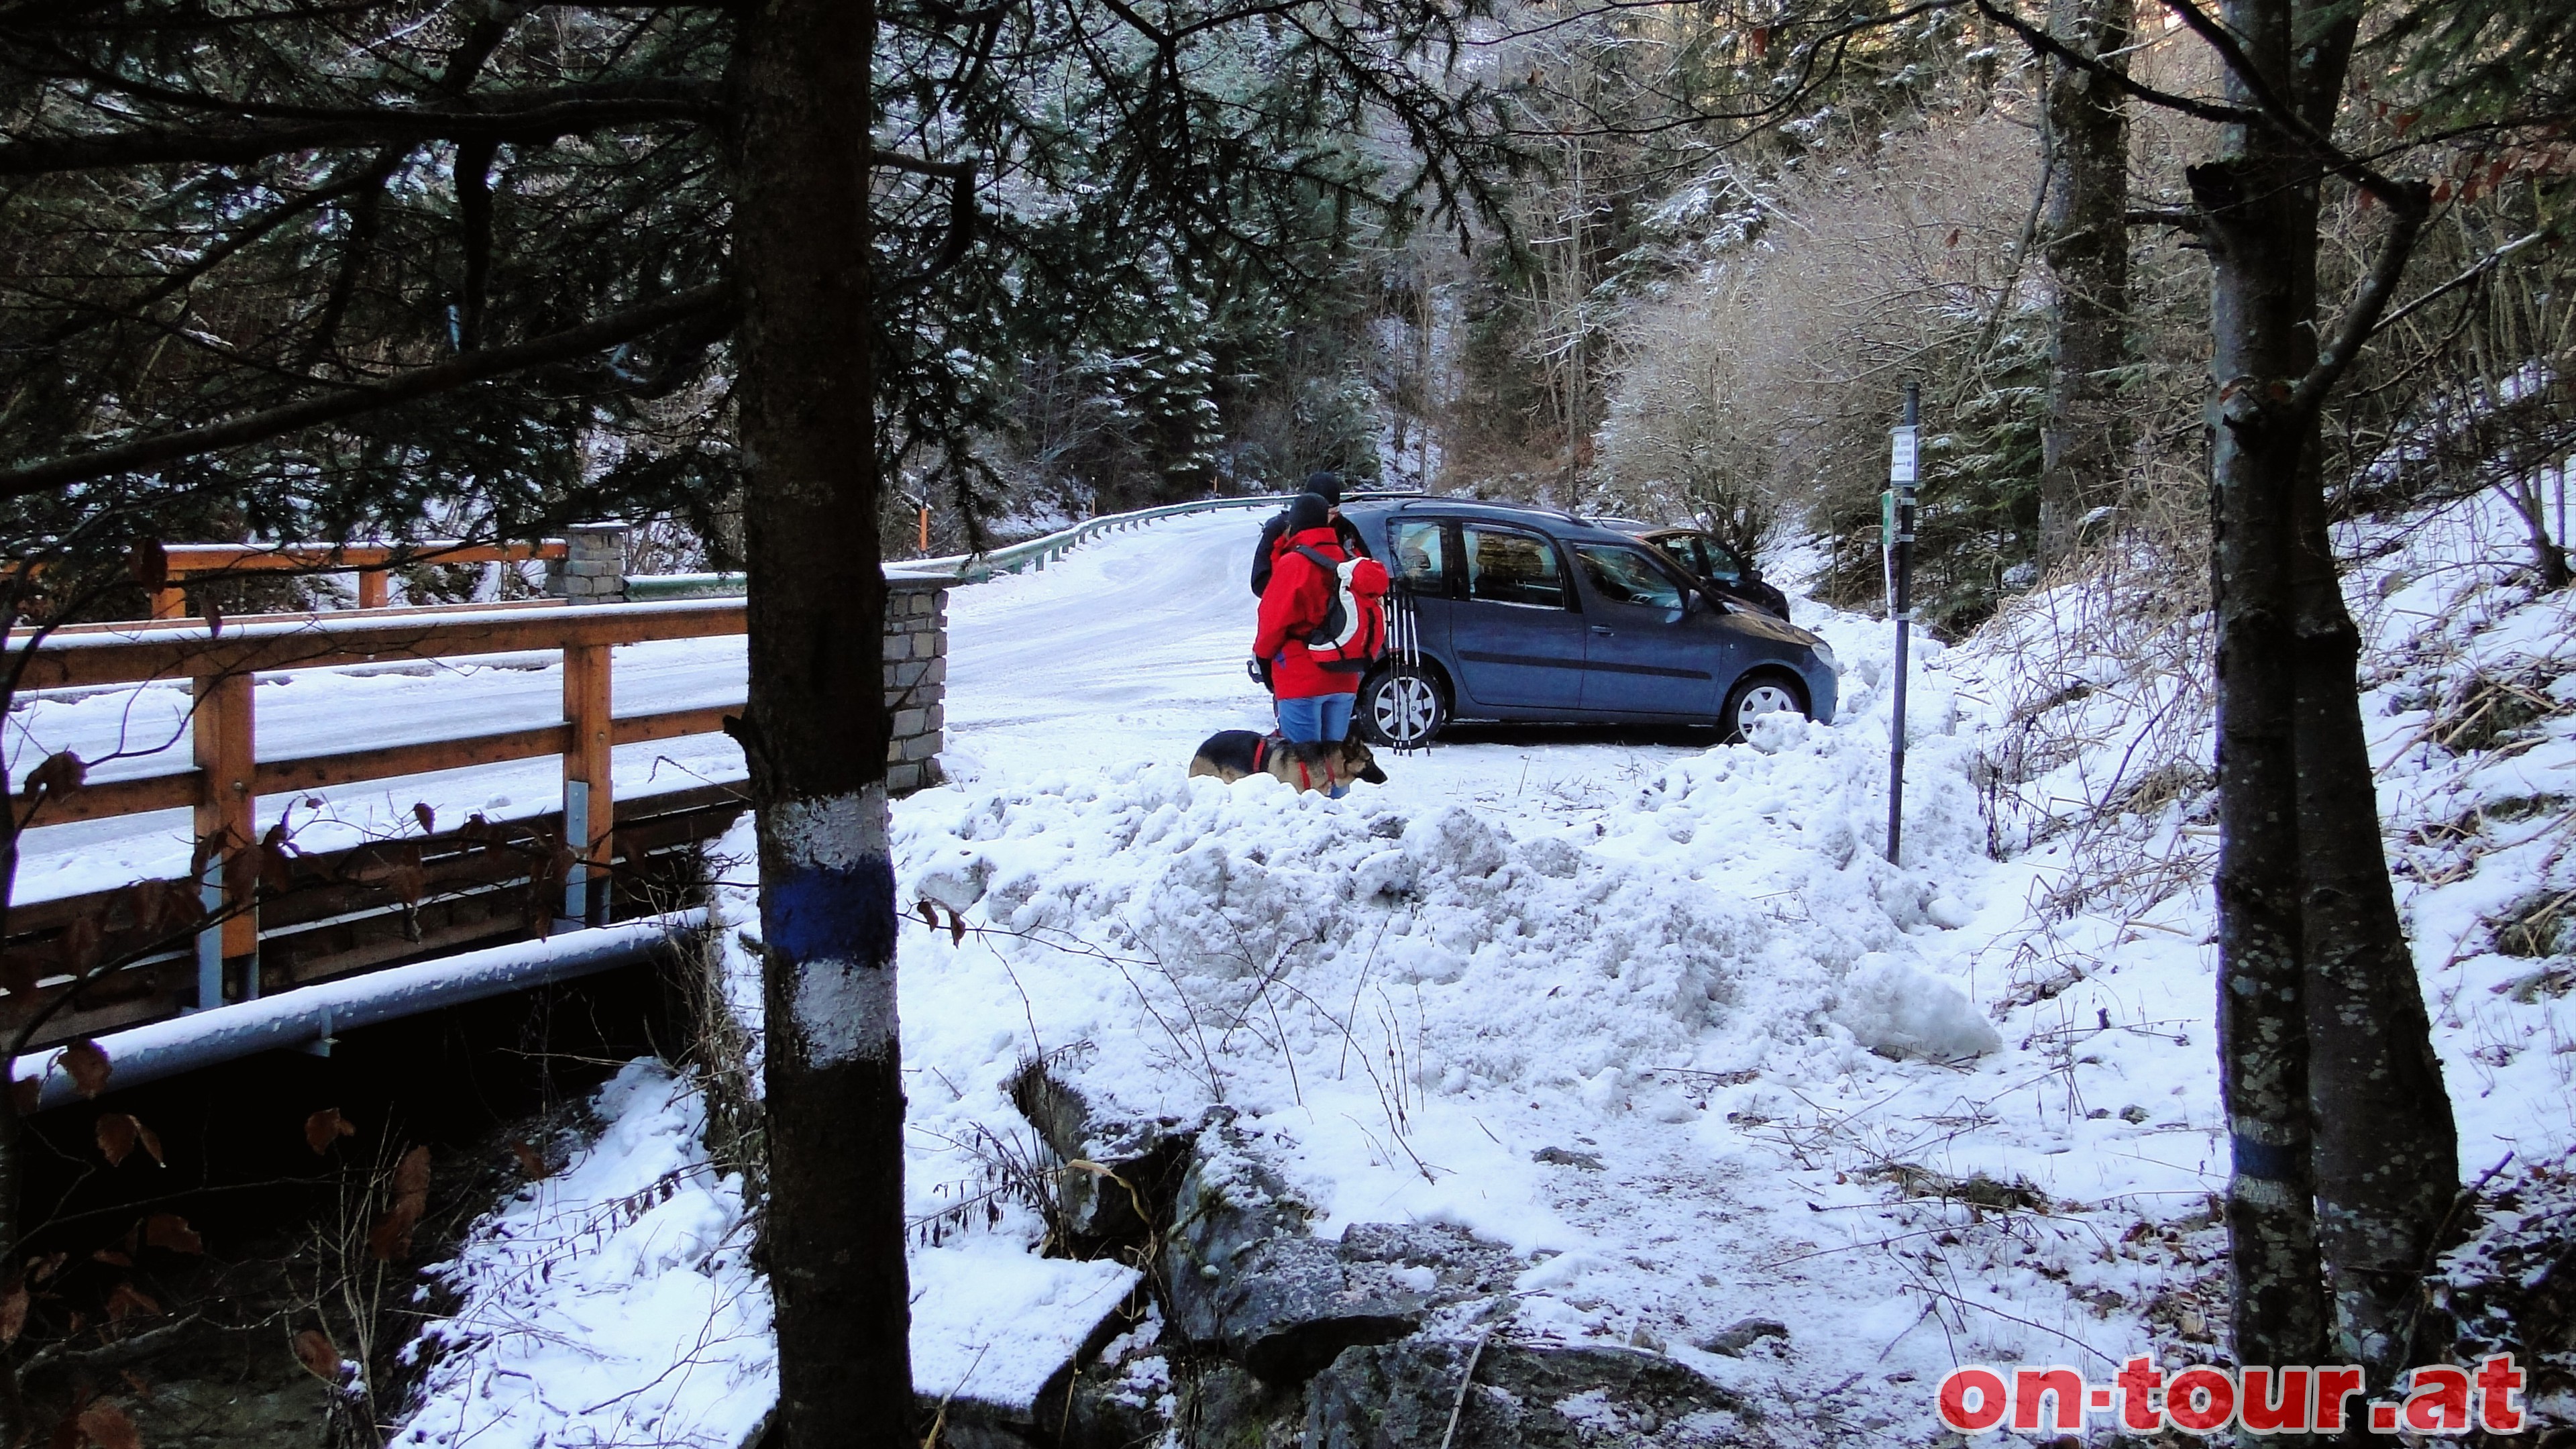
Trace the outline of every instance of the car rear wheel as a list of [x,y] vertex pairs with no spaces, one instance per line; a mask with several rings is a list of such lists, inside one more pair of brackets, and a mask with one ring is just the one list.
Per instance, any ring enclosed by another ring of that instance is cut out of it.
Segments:
[[1720,715],[1725,743],[1743,743],[1755,721],[1764,715],[1790,709],[1809,716],[1805,692],[1793,676],[1778,670],[1761,670],[1746,674],[1730,690]]
[[1412,749],[1427,745],[1447,722],[1449,706],[1438,681],[1423,670],[1380,667],[1363,681],[1356,703],[1355,714],[1360,733],[1370,743],[1398,749]]

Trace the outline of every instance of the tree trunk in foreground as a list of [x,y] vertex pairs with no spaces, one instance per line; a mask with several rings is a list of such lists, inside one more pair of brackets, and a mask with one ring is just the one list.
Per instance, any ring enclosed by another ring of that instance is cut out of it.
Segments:
[[[2073,65],[2055,65],[2045,101],[2055,154],[2044,251],[2056,291],[2048,411],[2043,427],[2040,493],[2040,554],[2043,567],[2071,552],[2086,513],[2115,499],[2126,438],[2113,388],[2114,372],[2122,363],[2128,308],[2127,129],[2124,99],[2112,85]],[[2125,72],[2127,62],[2116,55],[2130,43],[2132,0],[2057,0],[2050,26],[2066,44],[2088,56],[2116,56],[2106,64]]]
[[789,1448],[913,1445],[892,874],[888,855],[882,655],[885,597],[877,534],[867,223],[873,6],[862,0],[772,0],[739,11],[734,249],[743,318],[739,344],[738,431],[747,467],[749,697],[741,730],[757,812],[765,973],[768,1203],[763,1246],[776,1300],[781,1430]]
[[2426,1311],[2422,1282],[2460,1185],[2456,1128],[2430,1031],[2419,973],[2395,905],[2356,690],[2359,638],[2341,592],[2320,489],[2302,489],[2294,584],[2299,805],[2304,871],[2302,922],[2309,991],[2310,1091],[2315,1104],[2318,1235],[2329,1275],[2339,1348],[2385,1383],[2418,1359],[2411,1341],[2439,1320]]
[[2278,238],[2298,202],[2246,159],[2230,158],[2192,169],[2190,183],[2206,218],[2214,270],[2211,450],[2212,589],[2217,621],[2217,751],[2221,838],[2216,884],[2219,958],[2218,1027],[2222,1090],[2233,1146],[2228,1201],[2234,1350],[2239,1364],[2315,1364],[2326,1340],[2325,1301],[2315,1238],[2308,1049],[2300,934],[2293,697],[2287,651],[2290,496],[2298,475],[2299,443],[2265,399],[2282,373],[2277,349],[2299,290],[2280,272]]
[[[2214,265],[2214,580],[2220,619],[2222,1048],[2234,1147],[2230,1218],[2236,1262],[2239,1363],[2293,1364],[2325,1346],[2306,1325],[2321,1285],[2316,1261],[2296,1244],[2311,1234],[2330,1297],[2335,1355],[2367,1364],[2382,1389],[2405,1364],[2420,1302],[2419,1277],[2457,1189],[2456,1138],[2409,944],[2395,909],[2357,695],[2358,636],[2341,596],[2321,481],[2319,416],[2328,376],[2319,374],[2316,262],[2320,162],[2282,128],[2242,127],[2227,132],[2219,160],[2189,173]],[[2223,18],[2272,94],[2318,135],[2332,131],[2357,27],[2354,13],[2307,0],[2230,0]],[[2292,1059],[2306,1078],[2304,1113],[2290,1097]],[[2412,226],[2394,226],[2384,246],[2411,246]],[[2230,98],[2251,104],[2254,89],[2231,75]],[[2239,740],[2239,726],[2260,716],[2263,740]]]
[[[2242,1365],[2317,1364],[2326,1341],[2326,1303],[2315,1236],[2309,1058],[2301,932],[2294,695],[2290,649],[2292,509],[2307,448],[2287,405],[2290,386],[2313,362],[2314,169],[2282,154],[2276,138],[2254,127],[2227,131],[2218,158],[2187,173],[2213,265],[2210,439],[2213,604],[2217,622],[2217,714],[2221,841],[2217,878],[2221,1077],[2233,1151],[2228,1202],[2234,1352]],[[2232,0],[2226,17],[2257,64],[2273,75],[2289,46],[2289,0]],[[2232,98],[2246,89],[2231,75]]]

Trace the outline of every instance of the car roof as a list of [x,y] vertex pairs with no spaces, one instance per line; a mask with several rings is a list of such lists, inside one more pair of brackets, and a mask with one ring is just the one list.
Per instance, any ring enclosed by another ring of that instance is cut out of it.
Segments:
[[1605,526],[1564,511],[1532,505],[1497,502],[1445,495],[1424,495],[1401,499],[1385,498],[1357,500],[1344,504],[1345,515],[1364,511],[1387,519],[1404,513],[1514,523],[1538,528],[1561,541],[1636,542],[1634,536],[1618,529]]

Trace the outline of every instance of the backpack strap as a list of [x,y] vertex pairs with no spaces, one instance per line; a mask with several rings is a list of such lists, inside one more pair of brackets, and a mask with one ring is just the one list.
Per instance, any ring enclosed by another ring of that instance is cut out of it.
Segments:
[[1328,574],[1337,576],[1342,562],[1331,559],[1312,546],[1299,544],[1293,545],[1294,551],[1303,556],[1323,570]]

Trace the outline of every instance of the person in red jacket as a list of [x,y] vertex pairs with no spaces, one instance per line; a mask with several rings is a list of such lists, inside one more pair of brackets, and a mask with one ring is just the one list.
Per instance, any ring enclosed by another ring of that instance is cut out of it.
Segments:
[[1339,742],[1348,735],[1358,674],[1326,669],[1311,659],[1304,640],[1325,621],[1338,582],[1332,573],[1295,549],[1302,544],[1337,562],[1349,558],[1330,520],[1330,505],[1322,496],[1306,492],[1291,502],[1280,553],[1259,607],[1254,655],[1268,662],[1280,726],[1287,740],[1307,742]]

